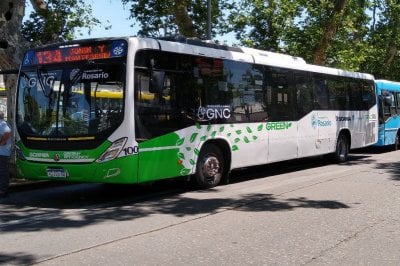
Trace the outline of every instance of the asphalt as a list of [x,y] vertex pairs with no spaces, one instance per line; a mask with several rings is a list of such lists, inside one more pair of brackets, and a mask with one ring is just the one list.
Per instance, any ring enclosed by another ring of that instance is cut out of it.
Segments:
[[10,180],[9,189],[11,193],[13,192],[30,189],[38,188],[47,186],[52,182],[48,181],[41,181],[31,180],[21,179],[11,178]]

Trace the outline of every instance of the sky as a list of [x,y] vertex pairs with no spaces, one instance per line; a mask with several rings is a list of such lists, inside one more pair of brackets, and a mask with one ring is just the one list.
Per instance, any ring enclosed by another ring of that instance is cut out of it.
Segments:
[[[138,26],[132,27],[131,26],[135,21],[131,19],[128,19],[130,15],[129,6],[124,6],[120,0],[85,0],[92,6],[93,12],[93,16],[101,21],[103,25],[99,27],[99,26],[93,29],[90,35],[88,34],[86,30],[82,31],[84,35],[78,38],[96,37],[125,36],[133,36],[137,34]],[[104,29],[104,26],[109,26],[107,25],[111,25],[111,29],[107,30]]]

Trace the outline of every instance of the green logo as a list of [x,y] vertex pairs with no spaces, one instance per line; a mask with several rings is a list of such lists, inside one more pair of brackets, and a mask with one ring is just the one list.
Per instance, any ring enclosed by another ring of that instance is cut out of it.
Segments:
[[292,123],[290,122],[268,122],[267,125],[267,129],[268,131],[273,130],[285,130],[289,129],[292,125]]

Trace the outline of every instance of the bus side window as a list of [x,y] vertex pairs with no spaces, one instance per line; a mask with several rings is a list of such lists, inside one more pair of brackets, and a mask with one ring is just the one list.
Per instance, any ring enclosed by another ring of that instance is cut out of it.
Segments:
[[[393,105],[393,94],[390,92],[386,90],[382,90],[381,94],[382,100],[382,105],[381,103],[383,110],[383,115],[384,121],[385,121],[391,117],[391,109],[393,108],[390,106]],[[392,99],[392,101],[391,105],[389,105],[386,103],[385,98],[388,97]]]
[[297,119],[301,118],[313,110],[313,100],[314,99],[313,92],[313,87],[308,73],[304,73],[298,72],[299,73],[295,73],[296,98],[297,114]]
[[362,97],[363,105],[361,109],[367,110],[369,109],[376,104],[375,90],[375,86],[372,84],[366,81],[363,81],[362,84],[363,84],[363,88]]
[[267,101],[269,113],[269,121],[289,121],[294,120],[297,115],[296,108],[296,90],[293,70],[280,68],[266,68],[267,86]]
[[400,92],[397,92],[397,114],[400,114]]
[[363,93],[362,88],[362,83],[358,81],[352,81],[348,83],[350,96],[350,109],[352,110],[356,110],[364,108],[361,106],[363,105],[362,98]]
[[323,110],[327,110],[328,108],[328,101],[329,103],[328,92],[327,83],[326,78],[325,80],[323,76],[315,76],[315,81],[314,79],[315,87],[315,101],[316,105],[315,108],[318,109]]
[[227,61],[226,60],[224,67],[225,67],[224,72],[228,74],[227,83],[228,87],[225,89],[227,97],[223,105],[230,105],[234,114],[234,122],[252,122],[265,121],[268,117],[264,101],[265,101],[265,96],[263,90],[263,68],[258,66],[242,62]]
[[390,112],[391,116],[395,116],[397,114],[396,101],[395,93],[394,92],[390,92],[392,100],[392,102],[390,108]]
[[344,110],[349,109],[349,105],[348,88],[344,85],[346,85],[343,80],[343,79],[332,78],[328,78],[327,81],[329,93],[329,105],[330,109],[337,110]]

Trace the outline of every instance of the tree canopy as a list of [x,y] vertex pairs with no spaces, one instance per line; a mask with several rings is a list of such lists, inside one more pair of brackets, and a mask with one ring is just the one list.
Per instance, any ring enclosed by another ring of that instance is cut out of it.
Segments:
[[[207,8],[206,1],[176,0],[167,0],[163,1],[153,0],[122,0],[123,4],[130,6],[131,16],[130,18],[140,25],[139,36],[145,36],[158,37],[168,35],[181,35],[187,37],[197,37],[201,39],[205,39],[207,34]],[[232,10],[233,4],[226,0],[211,0],[211,13],[213,27],[211,35],[215,37],[217,33],[220,33],[224,27],[226,15],[225,11]]]
[[[297,0],[258,0],[222,1],[212,0],[212,36],[223,33],[234,32],[239,45],[280,52],[302,57],[308,62],[351,70],[371,73],[380,78],[400,80],[399,68],[400,64],[398,58],[400,37],[399,22],[400,0],[321,0],[317,1]],[[121,0],[124,4],[130,6],[131,16],[140,27],[139,36],[150,36],[181,35],[188,37],[197,37],[204,40],[206,28],[206,6],[204,1],[187,0],[171,1],[141,0]]]
[[[400,80],[398,69],[400,63],[398,58],[400,37],[399,22],[400,1],[396,0],[338,0],[334,1],[328,0],[313,1],[301,0],[271,0],[267,1],[249,0],[243,0],[246,4],[247,9],[236,9],[239,15],[245,18],[245,22],[237,22],[238,15],[232,16],[230,22],[232,26],[246,25],[247,39],[241,40],[242,44],[259,45],[265,43],[266,38],[274,41],[262,47],[266,49],[283,50],[289,54],[303,57],[307,62],[374,74],[378,78],[384,78],[396,80]],[[266,29],[270,31],[267,38],[265,32],[258,29]],[[240,27],[235,31],[240,33]],[[273,16],[269,15],[274,12]]]
[[[317,1],[297,0],[241,0],[237,1],[225,0],[211,0],[212,8],[212,37],[225,33],[234,33],[237,39],[236,44],[262,49],[281,52],[305,58],[307,62],[374,74],[378,78],[400,80],[399,72],[400,64],[398,57],[400,37],[399,0],[321,0]],[[9,0],[0,2],[2,13],[0,20],[0,68],[16,67],[21,59],[21,52],[29,45],[36,45],[77,38],[77,28],[90,28],[99,24],[98,19],[92,17],[92,7],[84,0],[30,0],[35,11],[23,22],[25,0]],[[156,37],[175,35],[205,39],[207,32],[207,8],[206,1],[188,0],[165,1],[149,0],[121,0],[122,3],[130,8],[132,23],[139,25],[138,35]]]
[[22,33],[25,39],[32,45],[38,45],[60,41],[72,40],[76,37],[78,28],[86,28],[90,31],[92,27],[100,24],[100,21],[92,16],[92,7],[83,0],[47,0],[45,5],[43,1],[31,1],[35,10],[29,15],[29,19],[25,20],[22,25]]

